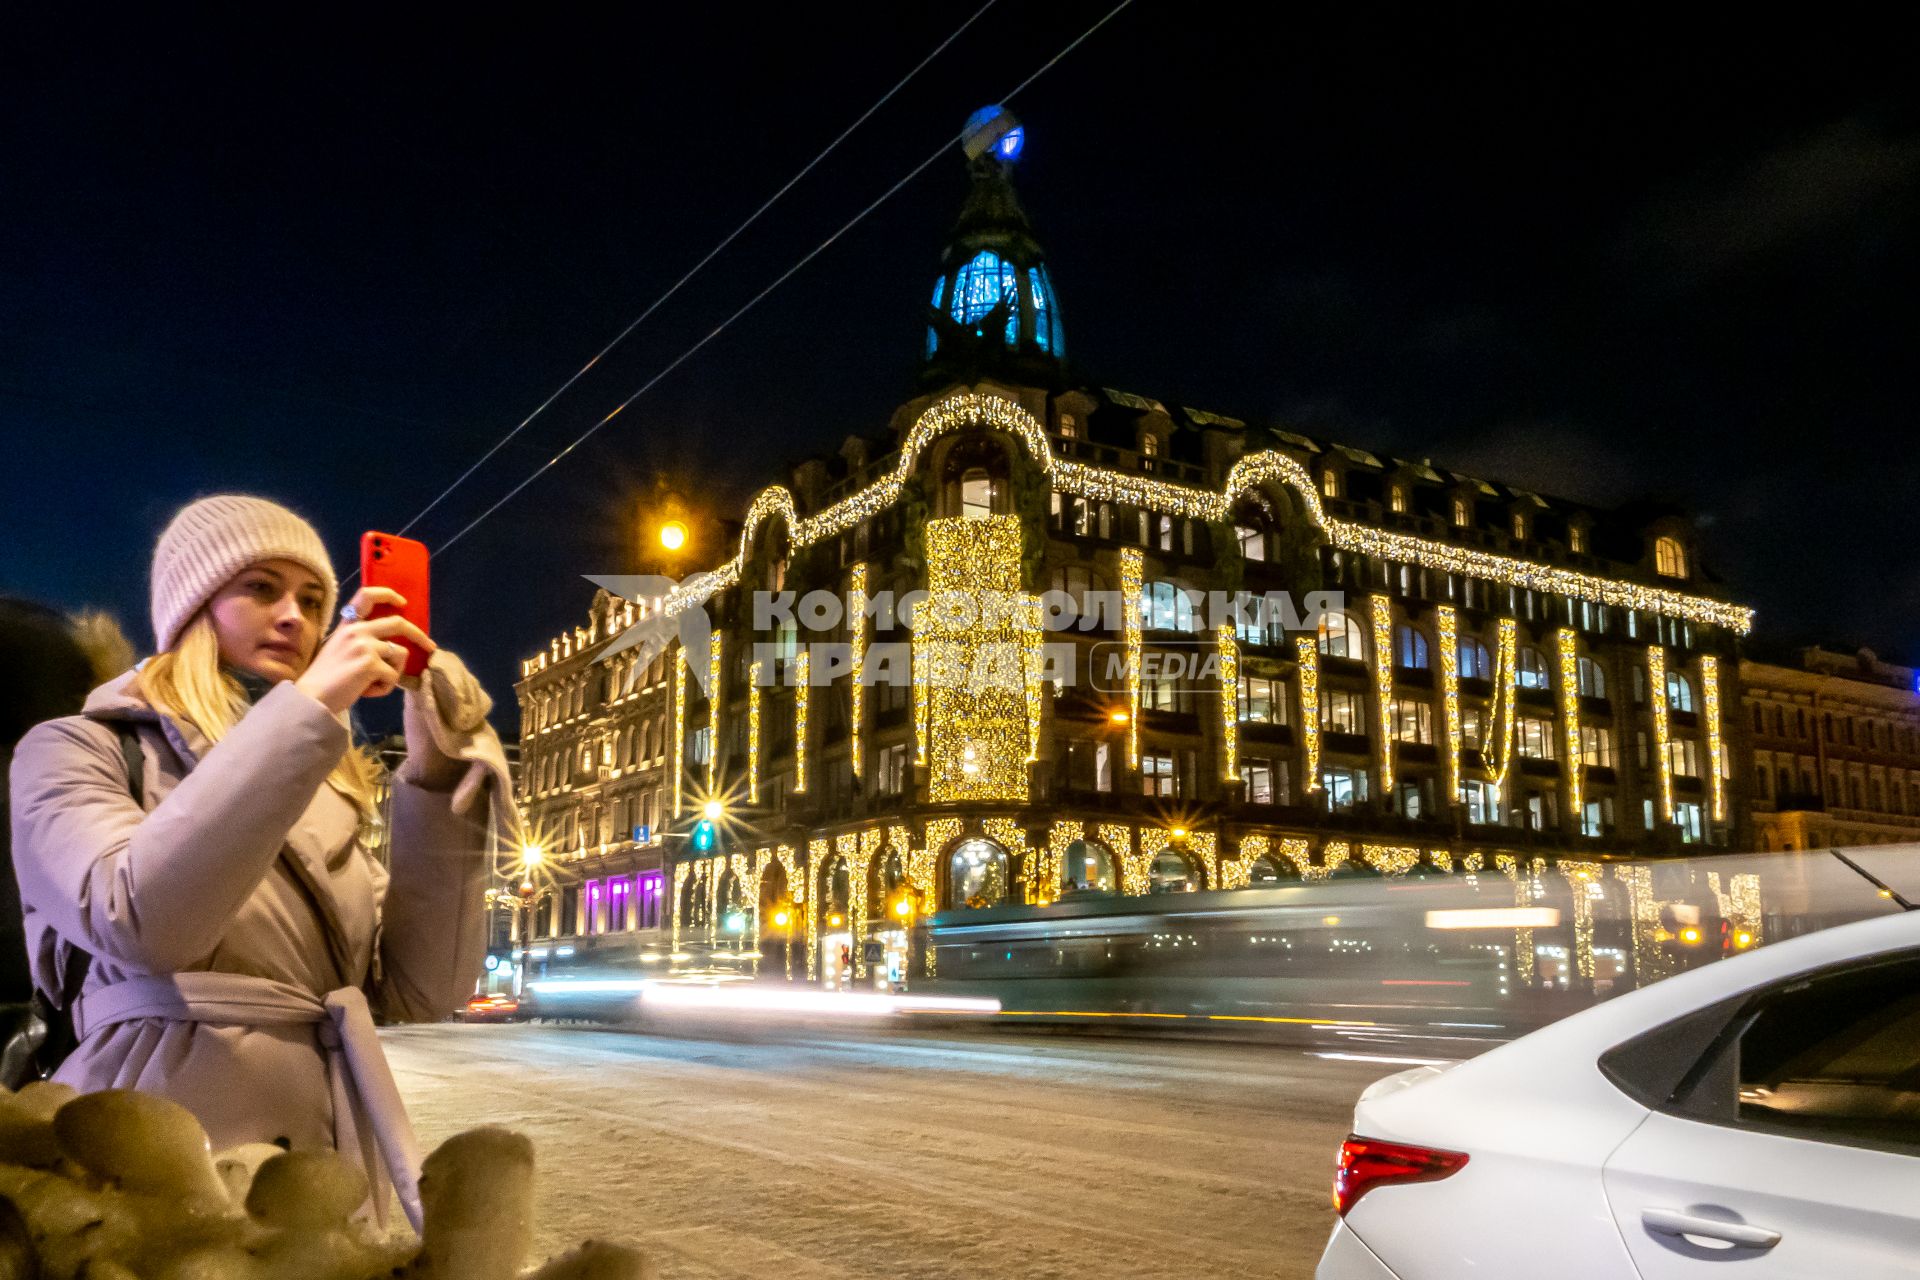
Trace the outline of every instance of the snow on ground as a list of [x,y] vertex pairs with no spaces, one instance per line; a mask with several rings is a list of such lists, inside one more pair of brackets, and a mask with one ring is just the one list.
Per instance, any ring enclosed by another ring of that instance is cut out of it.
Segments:
[[539,1256],[595,1235],[648,1250],[664,1280],[746,1276],[799,1280],[851,1277],[952,1278],[1308,1276],[1331,1227],[1330,1172],[1359,1091],[1394,1066],[1321,1059],[1274,1046],[994,1033],[881,1033],[687,1039],[576,1027],[439,1025],[391,1029],[382,1035],[426,1150],[460,1129],[497,1122],[530,1134],[539,1160]]

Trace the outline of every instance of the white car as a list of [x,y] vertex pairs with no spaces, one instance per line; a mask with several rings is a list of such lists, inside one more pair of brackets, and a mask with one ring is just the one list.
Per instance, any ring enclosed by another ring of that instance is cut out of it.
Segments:
[[1401,1072],[1364,1092],[1335,1177],[1337,1224],[1317,1270],[1319,1280],[1459,1280],[1463,1277],[1572,1280],[1694,1280],[1711,1277],[1853,1280],[1920,1276],[1920,911],[1906,911],[1795,938],[1653,983],[1458,1065]]

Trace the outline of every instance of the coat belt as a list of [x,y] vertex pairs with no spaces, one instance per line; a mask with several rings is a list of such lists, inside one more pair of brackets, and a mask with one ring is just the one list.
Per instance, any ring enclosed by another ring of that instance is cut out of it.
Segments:
[[89,991],[74,1002],[72,1014],[76,1036],[81,1040],[117,1024],[148,1019],[255,1027],[312,1025],[325,1055],[337,1149],[351,1157],[357,1153],[366,1170],[379,1223],[385,1225],[389,1179],[415,1232],[423,1230],[418,1180],[422,1161],[411,1122],[377,1036],[364,992],[346,986],[317,997],[303,988],[268,978],[219,972],[185,972],[171,975],[128,977]]

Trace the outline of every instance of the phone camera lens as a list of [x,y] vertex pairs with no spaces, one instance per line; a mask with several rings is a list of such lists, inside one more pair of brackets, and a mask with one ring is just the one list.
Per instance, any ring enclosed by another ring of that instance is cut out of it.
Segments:
[[376,548],[373,553],[373,559],[380,560],[384,558],[384,550]]

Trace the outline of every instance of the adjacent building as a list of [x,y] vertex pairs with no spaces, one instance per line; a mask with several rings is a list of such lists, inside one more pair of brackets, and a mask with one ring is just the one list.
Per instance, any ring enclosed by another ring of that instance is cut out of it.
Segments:
[[1765,850],[1796,850],[1920,840],[1920,672],[1879,660],[1870,649],[1850,656],[1814,647],[1802,651],[1794,665],[1745,660],[1740,664],[1746,726],[1752,743],[1751,792],[1755,847]]

